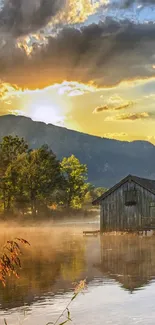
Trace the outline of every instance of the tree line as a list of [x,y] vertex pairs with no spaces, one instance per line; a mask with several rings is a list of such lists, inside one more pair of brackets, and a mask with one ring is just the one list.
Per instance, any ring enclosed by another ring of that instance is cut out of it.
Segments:
[[103,188],[96,188],[87,182],[87,166],[83,164],[73,155],[66,157],[59,161],[51,149],[46,145],[34,150],[30,149],[26,141],[22,138],[10,135],[3,138],[0,144],[0,212],[6,214],[21,211],[25,212],[30,211],[34,216],[51,207],[61,207],[79,209],[85,204],[88,204],[103,192]]

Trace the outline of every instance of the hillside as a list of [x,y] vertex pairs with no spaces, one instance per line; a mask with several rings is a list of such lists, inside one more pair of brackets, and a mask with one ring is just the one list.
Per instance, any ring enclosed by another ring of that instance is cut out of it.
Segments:
[[39,122],[35,122],[28,118],[20,116],[7,115],[5,116],[0,116],[0,138],[6,135],[17,135],[25,138],[28,142],[30,147],[35,148],[47,143],[60,160],[63,156],[68,156],[72,154],[76,155],[80,160],[82,162],[88,164],[89,177],[89,181],[98,186],[110,187],[111,186],[129,173],[144,177],[155,178],[155,146],[148,142],[144,141],[124,142],[93,136],[59,127],[51,124],[46,125],[45,123]]

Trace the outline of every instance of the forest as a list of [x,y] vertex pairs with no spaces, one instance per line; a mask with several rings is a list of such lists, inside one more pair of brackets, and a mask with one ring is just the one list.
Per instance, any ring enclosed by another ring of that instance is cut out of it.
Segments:
[[53,152],[46,144],[37,149],[31,149],[23,138],[9,135],[2,138],[0,145],[0,215],[11,216],[19,214],[24,215],[30,214],[35,217],[46,213],[50,213],[54,210],[73,209],[77,210],[85,208],[86,209],[91,206],[91,202],[106,190],[103,188],[96,188],[93,184],[87,183],[87,166],[83,164],[73,155],[64,158],[60,161]]

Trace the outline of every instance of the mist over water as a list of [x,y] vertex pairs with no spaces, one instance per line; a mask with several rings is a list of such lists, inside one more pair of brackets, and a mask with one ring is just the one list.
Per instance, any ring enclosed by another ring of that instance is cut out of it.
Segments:
[[12,239],[19,235],[30,242],[31,247],[22,249],[23,253],[22,260],[22,268],[19,279],[10,278],[5,289],[1,285],[0,296],[0,324],[5,317],[9,324],[43,325],[49,322],[53,322],[66,306],[73,294],[74,283],[82,279],[87,279],[87,289],[74,300],[70,308],[73,324],[87,324],[91,325],[104,324],[122,325],[127,324],[154,324],[155,314],[154,302],[155,298],[155,236],[148,237],[131,235],[106,235],[94,237],[83,236],[83,230],[93,230],[99,229],[99,225],[98,220],[81,222],[71,221],[70,223],[64,222],[55,224],[49,223],[38,226],[30,226],[23,227],[13,224],[7,227],[1,224],[0,237],[0,243],[1,247],[5,243],[7,239]]

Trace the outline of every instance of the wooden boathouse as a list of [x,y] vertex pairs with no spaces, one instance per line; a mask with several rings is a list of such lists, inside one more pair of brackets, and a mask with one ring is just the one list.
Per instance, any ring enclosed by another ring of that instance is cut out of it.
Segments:
[[153,180],[142,178],[135,176],[129,175],[111,188],[93,202],[93,205],[100,205],[100,231],[129,231],[148,230],[155,229],[155,180]]

